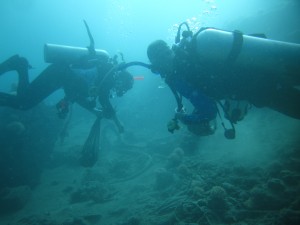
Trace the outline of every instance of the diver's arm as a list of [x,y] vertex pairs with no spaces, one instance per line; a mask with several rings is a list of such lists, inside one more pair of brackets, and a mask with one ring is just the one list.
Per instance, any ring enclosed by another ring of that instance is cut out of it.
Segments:
[[203,123],[211,120],[215,118],[211,116],[204,115],[198,112],[194,112],[190,114],[180,113],[176,113],[175,118],[179,120],[183,123],[187,125],[194,124]]
[[76,102],[83,108],[84,108],[89,111],[93,114],[97,116],[97,117],[101,116],[101,117],[103,116],[101,111],[98,110],[94,107],[96,107],[96,103],[95,101],[91,101],[87,99],[83,98],[81,99],[77,99]]
[[113,120],[117,127],[120,133],[122,133],[124,132],[124,128],[120,121],[119,120],[114,109],[113,108],[109,99],[108,94],[106,95],[99,95],[99,97],[98,98],[103,110],[103,115],[105,118]]
[[183,113],[176,113],[175,117],[187,125],[190,124],[200,123],[212,120],[216,118],[217,114],[217,107],[215,103],[212,99],[208,97],[204,94],[199,91],[195,92],[193,92],[193,94],[189,96],[189,99],[192,104],[195,108],[193,112],[194,113],[189,114]]

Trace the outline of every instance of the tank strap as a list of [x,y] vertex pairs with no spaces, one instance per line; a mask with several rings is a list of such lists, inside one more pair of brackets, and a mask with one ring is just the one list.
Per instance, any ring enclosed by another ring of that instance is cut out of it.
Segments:
[[[228,119],[229,123],[230,121],[231,128],[226,128],[220,112],[217,106],[217,112],[219,117],[221,121],[221,124],[224,130],[224,136],[228,139],[235,139],[236,132],[234,124],[232,120]],[[222,109],[224,113],[224,114],[228,114],[227,113],[224,106],[221,101],[217,100],[219,101],[216,101],[220,106]]]
[[183,109],[182,98],[181,94],[180,96],[179,94],[172,85],[168,82],[166,82],[169,87],[171,90],[176,100],[177,106],[177,110],[180,111]]
[[241,50],[243,43],[243,33],[240,31],[236,30],[232,32],[233,36],[233,42],[231,50],[225,62],[226,65],[232,65],[234,63],[241,51]]

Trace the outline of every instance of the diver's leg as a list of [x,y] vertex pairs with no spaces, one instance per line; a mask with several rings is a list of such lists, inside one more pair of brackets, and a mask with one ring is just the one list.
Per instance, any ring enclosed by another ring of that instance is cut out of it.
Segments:
[[9,94],[0,92],[0,106],[5,106],[18,109],[20,104],[20,101],[19,96],[23,94],[24,90],[28,87],[29,83],[28,74],[28,70],[30,66],[25,58],[21,57],[18,56],[20,55],[14,55],[6,60],[0,64],[0,75],[1,75],[6,72],[12,71],[16,71],[18,74],[19,79],[17,91],[17,95]]
[[15,55],[11,57],[7,59],[7,60],[0,64],[0,75],[1,75],[6,72],[11,71],[16,71],[18,74],[19,81],[18,84],[17,92],[22,95],[22,92],[27,88],[29,84],[28,73],[28,69],[31,67],[28,62],[27,59],[18,55]]
[[[6,106],[23,110],[26,110],[32,108],[58,89],[62,87],[62,84],[66,82],[66,78],[71,74],[70,70],[68,66],[56,64],[53,64],[48,67],[34,80],[28,85],[28,74],[26,70],[22,71],[18,70],[20,82],[20,86],[18,88],[17,96],[4,93],[0,93],[0,106]],[[6,70],[5,72],[10,71]]]
[[292,117],[296,119],[300,119],[300,90],[299,90],[295,88],[282,88],[282,89],[274,91],[272,98],[272,99],[267,106],[271,108],[288,116]]
[[28,109],[33,107],[57,90],[62,87],[66,74],[70,72],[70,70],[68,66],[56,64],[51,64],[53,65],[48,66],[37,78],[31,82],[27,88],[22,93],[18,94],[18,96],[20,100],[20,109]]
[[24,61],[21,63],[23,63],[22,67],[17,70],[18,74],[19,82],[18,81],[17,94],[19,96],[23,96],[25,92],[29,85],[29,81],[28,68],[28,63],[26,67],[26,65]]
[[1,75],[6,72],[10,71],[15,70],[14,67],[14,66],[16,62],[17,60],[18,62],[19,56],[17,55],[15,55],[11,57],[6,60],[0,64],[0,75]]
[[0,64],[0,75],[1,75],[6,72],[11,71],[23,72],[24,70],[28,70],[30,67],[27,60],[25,58],[21,57],[18,55],[14,55],[6,60]]

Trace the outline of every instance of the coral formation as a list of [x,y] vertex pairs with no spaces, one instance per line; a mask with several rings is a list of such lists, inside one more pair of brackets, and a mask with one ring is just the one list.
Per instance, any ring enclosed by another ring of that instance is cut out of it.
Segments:
[[209,190],[208,194],[209,194],[207,201],[207,204],[210,209],[214,211],[218,211],[220,210],[222,211],[227,209],[228,207],[227,201],[226,199],[227,195],[225,189],[220,186],[214,186]]
[[179,166],[183,160],[184,155],[184,151],[180,148],[175,148],[172,152],[168,157],[167,159],[167,163],[166,168],[173,168]]
[[174,175],[170,172],[165,169],[165,168],[161,168],[157,170],[156,169],[155,176],[155,189],[160,190],[162,190],[170,186],[174,183]]

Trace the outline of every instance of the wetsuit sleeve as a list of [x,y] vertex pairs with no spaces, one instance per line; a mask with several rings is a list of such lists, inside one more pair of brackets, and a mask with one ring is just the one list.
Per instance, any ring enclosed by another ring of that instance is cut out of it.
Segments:
[[112,68],[108,66],[108,68],[98,68],[98,73],[102,75],[102,77],[100,77],[100,88],[98,96],[99,103],[101,104],[103,111],[103,115],[105,118],[113,120],[117,127],[120,133],[124,132],[124,128],[123,126],[117,117],[117,116],[113,107],[111,104],[110,99],[110,92],[113,88],[115,83],[114,79],[113,74],[107,74],[107,72]]
[[98,98],[103,110],[103,115],[105,118],[113,120],[117,127],[120,133],[122,133],[124,132],[124,128],[120,121],[119,120],[115,112],[114,108],[113,108],[109,99],[109,95],[110,91],[109,89],[103,89],[105,90],[101,90],[101,91]]
[[192,124],[199,123],[212,120],[216,118],[217,112],[217,107],[214,101],[202,93],[198,91],[194,91],[191,95],[189,99],[192,104],[195,108],[192,114],[187,114],[181,117],[181,121],[186,124]]
[[99,81],[96,81],[99,83],[99,87],[98,100],[102,107],[103,113],[104,113],[104,117],[107,118],[111,119],[115,115],[115,111],[110,101],[110,93],[114,86],[114,82],[113,73],[109,73],[112,67],[113,66],[109,64],[105,64],[100,67],[98,67],[98,72],[99,78],[98,76]]
[[216,118],[217,112],[217,108],[215,102],[201,91],[197,88],[194,87],[183,79],[177,78],[179,79],[173,79],[171,84],[178,93],[179,93],[191,102],[191,103],[194,107],[194,109],[193,113],[189,114],[183,114],[179,115],[178,119],[179,119],[184,123],[188,125],[188,124],[192,124],[204,122],[209,121]]

